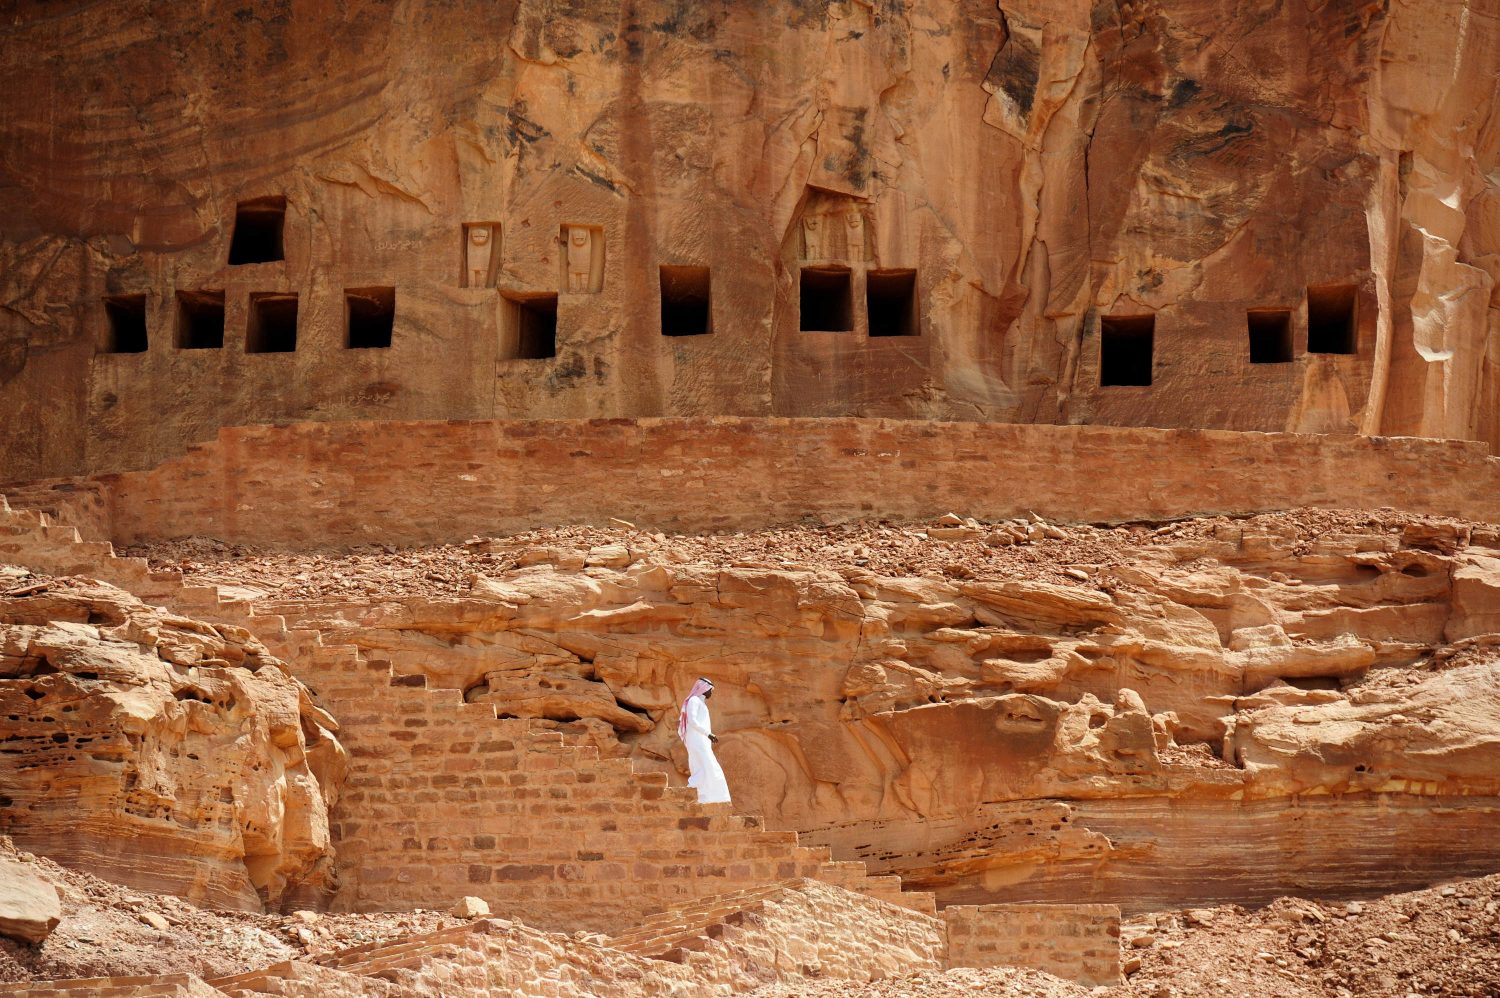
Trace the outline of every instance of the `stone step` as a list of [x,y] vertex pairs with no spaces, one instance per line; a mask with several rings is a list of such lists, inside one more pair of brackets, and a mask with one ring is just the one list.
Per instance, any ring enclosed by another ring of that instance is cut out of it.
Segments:
[[11,998],[126,998],[150,998],[154,996],[185,996],[189,998],[205,998],[219,993],[199,978],[189,974],[174,975],[72,979],[34,982],[30,984],[0,985],[0,991]]
[[65,544],[78,544],[83,541],[77,527],[44,525],[39,528],[40,535],[50,541],[55,541]]
[[[790,882],[776,882],[765,886],[716,896],[674,907],[648,919],[637,928],[611,938],[608,945],[636,955],[655,957],[680,945],[694,949],[706,944],[706,935],[712,927],[752,909],[758,909],[768,899],[793,888]],[[705,942],[693,943],[699,937],[705,937]]]
[[460,938],[474,933],[488,933],[492,927],[488,920],[481,919],[461,925],[419,934],[403,936],[396,939],[350,947],[315,957],[312,962],[325,967],[345,969],[348,965],[375,958],[377,954],[408,950],[431,943]]
[[334,969],[361,976],[398,980],[393,975],[403,972],[416,972],[429,962],[451,960],[477,945],[474,932],[461,937],[410,945],[380,952],[366,959],[339,965]]

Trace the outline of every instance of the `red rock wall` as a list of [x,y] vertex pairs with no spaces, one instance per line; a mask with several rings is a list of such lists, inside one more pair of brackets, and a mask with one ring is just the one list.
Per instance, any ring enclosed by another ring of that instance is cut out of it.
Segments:
[[369,543],[422,544],[570,522],[602,523],[619,516],[649,530],[743,529],[803,519],[924,517],[951,511],[994,518],[1034,511],[1052,519],[1100,521],[1311,506],[1363,508],[1387,507],[1500,521],[1500,460],[1486,458],[1483,445],[1425,440],[1131,429],[862,420],[719,419],[308,424],[227,429],[216,440],[154,470],[105,478],[111,535],[118,542],[200,535],[236,542],[311,547]]
[[[1000,848],[990,852],[990,884],[976,878],[945,888],[943,862],[968,858],[957,847],[948,854],[913,836],[887,835],[878,826],[803,833],[805,841],[830,843],[837,857],[864,860],[871,872],[899,874],[910,888],[936,890],[944,905],[1034,902],[1116,903],[1129,913],[1194,904],[1264,905],[1283,895],[1366,897],[1423,887],[1449,879],[1482,875],[1500,868],[1500,843],[1488,831],[1500,817],[1500,801],[1493,797],[1359,793],[1252,801],[1155,797],[1068,801],[1070,823],[1108,839],[1108,849],[1080,858],[1045,857],[1016,848],[1013,860]],[[1042,813],[1048,802],[1028,802],[1025,814]],[[924,857],[911,855],[918,848],[931,851]]]
[[[8,6],[0,85],[11,97],[0,115],[0,480],[148,467],[225,426],[297,420],[707,415],[866,416],[1447,436],[1500,442],[1500,187],[1494,82],[1500,62],[1500,24],[1475,0],[1266,8],[1258,2],[929,1],[686,5],[676,1],[416,0],[396,19],[382,5],[264,0],[208,7],[111,0],[70,8],[24,0]],[[1150,385],[1109,385],[1101,373],[1105,317],[1155,316]],[[707,335],[662,335],[660,267],[709,267],[712,300]],[[285,197],[284,260],[229,264],[238,201]],[[1317,353],[1309,341],[1308,286],[1355,289],[1352,354]],[[387,348],[347,349],[345,289],[394,288],[393,340]],[[300,296],[296,351],[250,353],[251,295],[270,292]],[[830,265],[849,268],[848,330],[807,329],[800,275]],[[558,295],[555,356],[523,358],[509,296]],[[181,349],[178,293],[224,294],[223,347]],[[143,295],[146,350],[109,354],[105,297]],[[1287,311],[1286,360],[1252,363],[1247,310]],[[866,307],[873,270],[914,270],[912,303]],[[872,316],[901,312],[915,336],[871,336]],[[577,262],[558,241],[573,224],[592,234]],[[463,240],[479,227],[494,238],[469,257]]]

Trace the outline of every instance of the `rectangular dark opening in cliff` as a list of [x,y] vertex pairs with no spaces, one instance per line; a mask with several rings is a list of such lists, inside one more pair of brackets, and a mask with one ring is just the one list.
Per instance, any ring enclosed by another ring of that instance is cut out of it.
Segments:
[[849,331],[853,330],[852,311],[851,270],[846,267],[828,267],[810,268],[804,267],[800,273],[799,327],[803,331]]
[[918,336],[916,300],[916,271],[909,269],[871,270],[866,274],[866,296],[868,332],[871,337],[886,336]]
[[1100,335],[1100,386],[1149,386],[1152,382],[1155,315],[1138,316],[1110,316],[1101,318]]
[[685,336],[704,335],[711,332],[711,282],[709,268],[697,266],[678,266],[662,265],[660,269],[660,303],[661,333],[666,336]]
[[1307,288],[1307,349],[1309,353],[1350,355],[1356,353],[1356,285],[1334,285]]
[[147,351],[146,294],[132,294],[107,297],[103,299],[107,327],[101,352],[108,353],[138,353]]
[[246,346],[246,353],[264,353],[293,352],[296,348],[298,308],[297,294],[273,293],[254,293],[249,296],[249,313]]
[[505,333],[508,341],[507,348],[502,351],[502,356],[511,359],[545,359],[556,357],[558,295],[554,293],[529,294],[517,293],[506,295],[506,310]]
[[1293,360],[1293,347],[1290,309],[1257,309],[1247,311],[1247,323],[1249,339],[1250,360],[1251,364],[1287,363]]
[[238,202],[228,261],[230,265],[252,264],[284,260],[283,232],[286,206],[286,197],[276,196]]
[[395,290],[389,286],[357,289],[345,289],[346,317],[346,347],[353,349],[387,348],[391,347],[395,313]]
[[180,349],[219,349],[223,347],[225,327],[225,297],[223,291],[203,291],[195,292],[179,291],[177,295],[177,306],[176,346]]

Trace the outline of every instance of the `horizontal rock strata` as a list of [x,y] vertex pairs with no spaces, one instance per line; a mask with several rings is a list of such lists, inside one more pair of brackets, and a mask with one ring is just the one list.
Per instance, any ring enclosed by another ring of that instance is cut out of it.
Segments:
[[5,718],[0,779],[0,829],[23,848],[125,884],[179,895],[206,904],[256,910],[294,895],[313,900],[335,889],[326,811],[345,775],[346,759],[331,718],[312,704],[305,689],[244,629],[207,624],[152,607],[106,584],[71,577],[25,581],[0,595],[0,718]]

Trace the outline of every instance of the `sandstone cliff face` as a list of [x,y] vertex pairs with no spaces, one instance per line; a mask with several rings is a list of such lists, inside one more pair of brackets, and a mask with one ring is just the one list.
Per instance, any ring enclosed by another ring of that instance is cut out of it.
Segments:
[[[504,547],[523,567],[476,578],[468,595],[277,605],[410,673],[516,716],[545,718],[591,734],[604,751],[685,774],[685,759],[673,725],[677,700],[699,673],[714,677],[719,752],[738,804],[955,901],[1093,896],[1136,906],[1170,900],[1267,898],[1307,877],[1347,891],[1434,835],[1473,834],[1500,807],[1500,661],[1490,624],[1497,540],[1493,531],[1452,524],[1320,519],[1316,525],[1270,516],[1166,527],[1150,546],[1121,559],[1099,544],[1113,533],[1075,527],[1063,542],[1084,562],[1021,575],[988,573],[971,561],[980,541],[920,542],[953,555],[950,577],[898,577],[855,566],[706,565],[649,538],[591,549]],[[1471,842],[1431,864],[1404,862],[1412,883],[1437,875],[1444,862],[1473,872],[1500,860],[1486,841]],[[1359,842],[1362,860],[1338,828],[1359,828],[1379,814],[1383,832]],[[1268,835],[1297,847],[1246,854],[1243,841]]]
[[[0,77],[12,99],[0,113],[0,351],[2,479],[149,465],[226,425],[285,420],[702,414],[861,415],[1454,436],[1500,442],[1500,190],[1496,89],[1500,36],[1492,0],[1274,8],[1255,3],[805,2],[766,4],[523,0],[360,5],[263,1],[204,10],[115,0],[63,12],[40,2],[11,5]],[[178,403],[164,413],[152,402],[170,387]]]
[[0,829],[20,846],[123,884],[176,894],[206,905],[254,910],[286,903],[311,903],[335,888],[326,813],[348,767],[331,718],[310,703],[306,690],[251,635],[237,628],[204,624],[153,608],[106,584],[77,579],[54,579],[14,586],[0,596],[0,716],[7,717],[0,780]]

